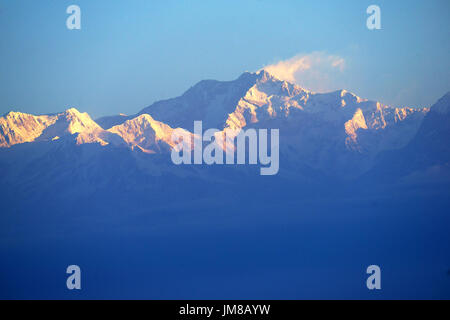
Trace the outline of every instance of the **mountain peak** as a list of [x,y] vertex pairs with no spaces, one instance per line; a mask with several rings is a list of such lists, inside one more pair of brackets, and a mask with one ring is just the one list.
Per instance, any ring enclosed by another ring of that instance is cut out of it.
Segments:
[[0,147],[9,147],[15,144],[31,142],[40,136],[45,129],[56,121],[56,116],[36,116],[24,113],[11,111],[7,113],[4,117],[0,117]]
[[173,144],[171,140],[173,129],[169,126],[152,118],[149,114],[142,114],[134,118],[126,121],[122,124],[114,126],[107,131],[118,135],[133,149],[137,148],[146,153],[152,153],[159,152],[162,150],[170,150],[170,148]]
[[155,121],[151,115],[145,113],[127,121],[132,122],[141,122],[145,121],[150,123]]
[[262,81],[275,80],[280,80],[274,76],[270,73],[264,69],[257,71],[256,73],[258,80]]
[[23,116],[29,116],[29,114],[23,113],[22,112],[14,111],[10,110],[12,111],[10,111],[5,114],[4,114],[3,118],[19,118]]
[[58,115],[57,129],[62,129],[67,132],[71,134],[78,133],[86,131],[92,131],[101,129],[99,125],[91,119],[91,117],[86,113],[80,113],[77,109],[73,108],[69,108],[64,112]]
[[64,111],[65,114],[67,114],[79,115],[82,113],[80,112],[76,109],[77,108],[72,107]]
[[245,71],[247,72],[242,73],[238,80],[248,80],[252,82],[256,82],[256,81],[260,82],[275,81],[282,81],[264,69],[260,69],[259,71],[253,72]]

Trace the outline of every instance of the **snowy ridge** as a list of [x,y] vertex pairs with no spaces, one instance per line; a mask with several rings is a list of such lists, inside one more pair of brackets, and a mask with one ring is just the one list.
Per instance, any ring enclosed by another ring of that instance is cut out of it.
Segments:
[[13,145],[26,142],[41,141],[57,140],[63,136],[72,135],[79,133],[91,133],[97,131],[102,130],[100,126],[94,121],[90,117],[87,113],[81,113],[73,107],[62,113],[54,115],[46,115],[38,116],[17,112],[11,112],[0,118],[0,147],[9,147]]
[[447,92],[443,97],[439,99],[437,103],[434,105],[433,106],[431,110],[440,114],[450,114],[450,92]]
[[[0,147],[8,147],[27,142],[42,141],[53,142],[63,139],[76,145],[96,143],[102,146],[111,145],[151,154],[159,153],[166,154],[175,146],[171,138],[175,127],[193,138],[193,122],[203,121],[203,129],[215,128],[236,134],[244,128],[280,128],[280,152],[285,156],[317,169],[333,171],[336,165],[345,166],[356,174],[355,162],[361,171],[370,167],[378,153],[388,150],[400,149],[409,143],[417,133],[424,118],[430,108],[396,108],[362,98],[346,90],[323,93],[311,92],[295,84],[280,80],[263,69],[255,73],[246,72],[234,81],[203,80],[196,84],[179,97],[157,102],[133,116],[120,115],[98,119],[103,128],[88,115],[73,108],[58,114],[37,116],[15,112],[11,112],[0,118]],[[437,112],[448,112],[450,101],[448,93],[432,108]],[[218,134],[217,139],[224,135]]]
[[[161,122],[154,120],[149,114],[143,114],[128,121],[120,125],[115,126],[107,130],[107,131],[118,135],[133,149],[137,148],[146,153],[158,153],[168,151],[176,145],[172,140],[172,134],[174,130],[169,126]],[[186,131],[187,134],[190,134]]]
[[56,116],[38,116],[17,112],[10,112],[0,119],[0,147],[8,147],[15,144],[35,141],[34,140],[42,135],[43,131],[48,127],[56,122],[57,118]]

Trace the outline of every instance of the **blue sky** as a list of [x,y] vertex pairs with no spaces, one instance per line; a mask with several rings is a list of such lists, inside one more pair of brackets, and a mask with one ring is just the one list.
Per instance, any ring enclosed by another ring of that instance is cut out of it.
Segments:
[[[450,89],[450,24],[449,20],[450,4],[449,0],[411,1],[352,0],[340,1],[269,1],[265,0],[243,1],[190,1],[174,0],[170,1],[42,0],[37,1],[1,0],[0,8],[0,114],[12,110],[33,113],[51,113],[74,107],[89,113],[94,117],[120,113],[132,114],[157,100],[178,96],[201,79],[233,80],[245,71],[256,71],[262,67],[295,57],[316,55],[336,57],[346,62],[340,70],[331,70],[317,66],[319,70],[314,79],[306,79],[312,74],[301,74],[299,82],[315,86],[320,82],[322,91],[345,88],[363,97],[395,105],[429,106]],[[380,5],[382,30],[369,31],[366,27],[366,8],[372,4]],[[81,7],[81,30],[67,30],[66,25],[66,9],[71,3]]]

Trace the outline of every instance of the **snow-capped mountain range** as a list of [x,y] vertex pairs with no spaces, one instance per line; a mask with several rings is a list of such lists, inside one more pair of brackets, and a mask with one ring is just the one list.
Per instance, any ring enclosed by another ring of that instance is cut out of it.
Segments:
[[[415,138],[430,113],[430,108],[393,107],[361,98],[350,92],[343,90],[327,93],[315,93],[288,82],[280,80],[263,70],[255,73],[246,72],[234,81],[220,81],[208,80],[199,82],[179,97],[157,102],[134,115],[129,116],[121,115],[100,118],[95,121],[87,114],[72,108],[57,114],[37,116],[18,112],[10,112],[0,118],[0,148],[7,149],[19,144],[68,142],[73,145],[96,144],[105,147],[110,146],[148,154],[169,154],[174,145],[170,138],[175,128],[182,128],[189,135],[193,130],[194,121],[202,120],[204,129],[215,128],[221,130],[230,129],[237,132],[244,128],[280,128],[280,154],[295,172],[298,163],[327,173],[343,176],[357,176],[369,170],[375,165],[377,157],[385,152],[404,148]],[[450,108],[449,93],[431,108],[433,114],[448,115]]]

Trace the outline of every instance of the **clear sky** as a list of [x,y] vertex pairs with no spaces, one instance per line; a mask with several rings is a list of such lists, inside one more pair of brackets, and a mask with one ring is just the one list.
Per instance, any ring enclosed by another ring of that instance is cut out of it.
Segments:
[[[120,113],[132,114],[158,100],[177,96],[202,79],[232,80],[245,71],[255,71],[265,66],[294,58],[312,57],[321,61],[341,61],[339,68],[328,69],[319,63],[314,63],[308,73],[297,74],[296,81],[317,88],[306,88],[321,91],[345,88],[363,97],[395,105],[429,106],[450,89],[450,0],[388,0],[335,0],[325,1],[241,0],[163,1],[141,0],[124,1],[100,0],[0,0],[0,114],[12,110],[33,113],[52,113],[75,107],[95,117]],[[81,30],[68,30],[66,26],[66,8],[74,3],[81,8]],[[375,4],[381,8],[381,30],[368,30],[366,26],[367,6]]]

